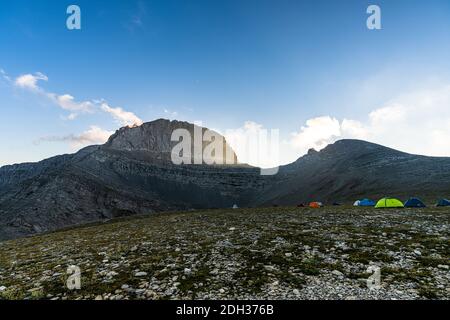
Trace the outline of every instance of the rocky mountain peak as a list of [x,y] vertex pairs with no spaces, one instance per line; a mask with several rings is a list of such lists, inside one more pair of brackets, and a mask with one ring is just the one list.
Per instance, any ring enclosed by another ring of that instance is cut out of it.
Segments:
[[[172,133],[177,129],[184,129],[188,131],[190,135],[192,148],[191,153],[193,156],[194,152],[195,132],[200,130],[202,136],[207,129],[188,122],[174,120],[172,121],[165,119],[160,119],[153,121],[144,123],[139,126],[121,128],[112,135],[103,147],[105,148],[123,151],[138,152],[144,152],[151,155],[155,158],[169,160],[173,149],[180,141],[171,141]],[[225,158],[226,152],[232,152],[231,157],[237,164],[237,157],[233,150],[227,143],[224,137],[213,130],[214,134],[223,139],[223,153]],[[202,150],[211,143],[207,141],[202,142]],[[226,162],[224,157],[224,163]]]
[[402,152],[383,146],[377,144],[362,140],[352,139],[343,139],[339,140],[332,144],[330,144],[321,151],[328,153],[365,153],[384,152],[388,152],[400,154]]
[[307,153],[307,155],[313,155],[318,153],[319,152],[314,149],[315,148],[310,148]]

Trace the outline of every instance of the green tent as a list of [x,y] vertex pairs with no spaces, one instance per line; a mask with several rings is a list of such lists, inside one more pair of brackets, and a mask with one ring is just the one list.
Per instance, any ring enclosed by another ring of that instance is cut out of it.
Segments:
[[380,200],[379,200],[376,205],[375,208],[403,208],[404,206],[402,202],[397,199],[393,198],[384,198]]

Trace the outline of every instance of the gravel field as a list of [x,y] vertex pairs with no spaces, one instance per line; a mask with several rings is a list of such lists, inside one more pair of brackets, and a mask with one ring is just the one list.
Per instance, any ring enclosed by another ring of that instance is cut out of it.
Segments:
[[[136,299],[385,299],[450,299],[449,230],[450,210],[443,208],[378,210],[373,208],[327,207],[321,209],[277,207],[269,208],[230,209],[157,214],[113,221],[0,243],[0,299],[86,299],[109,300]],[[68,278],[67,267],[77,265],[81,271],[81,290],[68,290],[66,283]],[[372,275],[366,271],[369,266],[379,267],[381,272],[381,287],[373,289],[367,288],[367,278]]]

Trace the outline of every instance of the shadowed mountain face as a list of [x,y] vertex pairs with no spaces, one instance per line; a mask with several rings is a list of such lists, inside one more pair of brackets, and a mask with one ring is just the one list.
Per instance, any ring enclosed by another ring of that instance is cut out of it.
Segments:
[[[124,216],[174,210],[187,210],[197,208],[231,207],[236,203],[248,205],[255,190],[260,189],[259,169],[243,165],[212,166],[206,165],[173,165],[170,159],[171,148],[178,142],[171,142],[172,129],[183,128],[193,134],[195,126],[185,122],[158,120],[134,128],[122,128],[113,135],[105,145],[88,147],[75,154],[56,157],[33,164],[24,164],[0,167],[0,239],[4,239],[59,229],[67,226]],[[233,151],[232,158],[236,158]]]
[[[174,165],[170,160],[171,151],[176,142],[171,142],[171,135],[174,129],[183,128],[193,134],[195,126],[186,122],[158,120],[137,127],[119,129],[104,145],[87,147],[75,154],[55,157],[36,163],[0,167],[0,239],[8,239],[57,229],[83,223],[106,220],[116,217],[165,211],[239,206],[247,206],[295,204],[315,200],[326,202],[333,201],[351,201],[362,196],[377,198],[387,194],[400,197],[415,195],[431,198],[448,195],[450,188],[450,158],[435,158],[411,155],[366,142],[353,140],[343,140],[329,146],[320,152],[312,151],[292,164],[282,167],[276,176],[259,176],[259,169],[243,165]],[[224,153],[232,149],[225,143]],[[233,152],[230,158],[237,159]],[[203,149],[209,144],[204,142]]]
[[439,197],[448,196],[450,189],[450,158],[428,157],[409,154],[368,142],[356,140],[340,140],[318,152],[314,150],[310,150],[307,155],[300,158],[295,162],[281,168],[276,180],[269,190],[263,193],[258,199],[258,204],[275,203],[282,205],[292,205],[313,200],[321,201],[326,203],[353,201],[362,198],[378,199],[387,196],[394,196],[403,199],[413,196],[418,196],[433,203]]

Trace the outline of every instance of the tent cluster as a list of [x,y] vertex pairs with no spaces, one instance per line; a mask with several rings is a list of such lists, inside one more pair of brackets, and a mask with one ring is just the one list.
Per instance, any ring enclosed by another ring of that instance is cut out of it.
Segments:
[[[368,199],[357,200],[354,204],[354,206],[369,206],[377,208],[425,208],[426,206],[419,198],[411,197],[407,201],[403,203],[399,200],[394,198],[385,198],[381,199],[376,203]],[[435,206],[450,206],[450,201],[445,199],[441,199]]]
[[[427,206],[418,198],[410,198],[404,203],[397,199],[393,198],[385,197],[387,198],[383,198],[376,202],[372,200],[368,199],[364,199],[358,200],[354,202],[353,206],[358,207],[364,207],[387,208],[424,208]],[[308,205],[301,204],[296,207],[304,207],[308,206],[311,208],[320,208],[324,205],[320,202],[312,202]],[[446,199],[440,199],[436,205],[438,207],[450,206],[450,201]],[[334,201],[333,205],[341,205]]]

